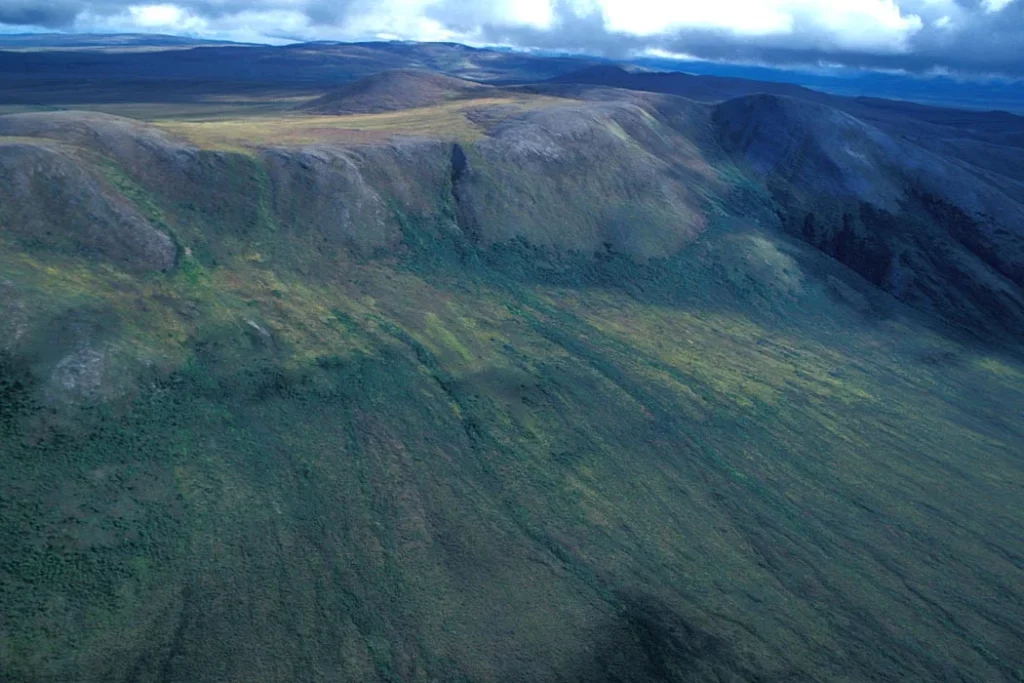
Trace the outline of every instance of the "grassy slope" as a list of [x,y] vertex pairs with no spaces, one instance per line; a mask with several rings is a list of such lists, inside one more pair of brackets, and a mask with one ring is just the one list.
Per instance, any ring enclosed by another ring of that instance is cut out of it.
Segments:
[[483,131],[466,116],[466,110],[487,107],[505,107],[510,112],[536,109],[564,101],[554,97],[520,97],[503,95],[375,114],[321,115],[305,115],[293,113],[253,117],[249,111],[243,110],[244,115],[218,115],[210,120],[194,121],[171,120],[158,122],[159,127],[205,148],[216,149],[258,148],[269,145],[297,145],[323,143],[347,144],[385,140],[394,136],[414,136],[469,141],[480,139]]
[[[196,215],[112,164],[104,172],[149,220],[171,229],[180,246],[206,241],[169,273],[136,277],[97,263],[5,243],[0,251],[0,306],[11,314],[0,360],[0,451],[5,473],[0,494],[0,674],[15,681],[624,680],[819,680],[917,679],[1012,680],[1023,676],[1024,605],[1019,590],[1024,542],[1020,506],[1024,365],[1014,358],[945,336],[908,316],[858,313],[812,281],[821,259],[773,233],[720,220],[678,261],[647,263],[548,255],[514,244],[481,251],[407,215],[403,254],[362,260],[261,219],[241,235],[227,213]],[[113,401],[68,403],[50,398],[46,379],[83,338],[133,381]],[[752,264],[777,259],[800,271],[801,282],[760,274]],[[257,193],[244,214],[265,215],[265,199]]]

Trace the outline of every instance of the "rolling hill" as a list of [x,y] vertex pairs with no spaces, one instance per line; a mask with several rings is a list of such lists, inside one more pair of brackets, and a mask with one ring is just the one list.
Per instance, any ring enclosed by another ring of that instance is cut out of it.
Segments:
[[78,110],[0,115],[0,548],[0,679],[17,682],[554,681],[1015,681],[1024,676],[1024,459],[1024,301],[1020,121],[870,102],[731,90],[706,98],[577,82],[487,87],[402,70],[327,94],[313,107],[246,105],[197,118],[154,110],[150,120]]
[[342,87],[302,105],[299,109],[316,114],[341,114],[374,113],[432,106],[459,99],[484,96],[491,89],[476,83],[428,71],[408,70],[391,70],[372,75]]
[[724,77],[672,72],[629,71],[620,66],[612,64],[603,64],[588,67],[552,78],[548,83],[590,85],[660,93],[685,97],[692,100],[716,102],[744,95],[766,93],[796,97],[811,100],[826,100],[830,97],[821,92],[790,83],[778,83],[731,77]]
[[0,34],[0,48],[8,50],[47,50],[51,51],[64,50],[130,51],[145,50],[178,49],[201,46],[220,46],[227,45],[252,46],[251,44],[194,38],[172,35],[150,34],[92,34],[70,33],[26,33],[22,34]]

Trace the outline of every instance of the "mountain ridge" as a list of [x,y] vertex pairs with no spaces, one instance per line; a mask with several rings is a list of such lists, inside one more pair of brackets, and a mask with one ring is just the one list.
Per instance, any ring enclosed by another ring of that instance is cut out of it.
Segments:
[[77,110],[0,115],[0,548],[0,678],[20,682],[282,683],[295,680],[672,682],[691,681],[1014,680],[1023,665],[1024,599],[1021,595],[1024,371],[1021,334],[1019,155],[1012,121],[994,130],[965,119],[938,123],[848,101],[842,108],[766,93],[709,101],[581,83],[480,87],[488,97],[436,101],[401,96],[384,113],[306,113],[298,100],[183,111],[172,93],[156,107],[113,105],[140,118]]

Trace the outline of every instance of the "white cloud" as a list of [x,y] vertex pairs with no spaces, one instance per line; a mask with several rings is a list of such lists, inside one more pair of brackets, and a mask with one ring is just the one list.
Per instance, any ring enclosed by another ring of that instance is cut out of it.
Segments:
[[923,70],[936,63],[996,63],[1015,72],[1024,71],[1024,43],[1021,39],[1024,0],[0,0],[0,25],[26,24],[89,31],[142,31],[176,33],[250,41],[273,38],[355,40],[381,38],[458,41],[473,44],[499,43],[526,48],[553,48],[621,55],[657,50],[706,58],[780,61],[797,58],[813,64],[819,60],[866,64],[885,69],[896,62]]
[[744,0],[720,0],[713,2],[695,2],[684,0],[673,3],[666,3],[659,0],[603,0],[599,8],[603,15],[606,30],[644,36],[668,33],[683,28],[718,29],[742,35],[760,35],[789,32],[792,28],[792,15],[771,2],[751,2]]
[[[381,35],[423,40],[471,39],[481,26],[557,30],[559,6],[576,16],[599,15],[607,32],[638,37],[660,36],[683,30],[710,30],[739,37],[792,36],[808,31],[844,49],[870,48],[899,51],[907,37],[923,25],[918,14],[903,12],[894,0],[645,0],[365,0],[342,4],[348,9],[336,10],[331,3],[314,0],[238,0],[232,3],[213,0],[182,0],[175,2],[131,5],[116,13],[87,12],[79,18],[107,25],[118,24],[125,30],[203,30],[211,27],[211,17],[244,16],[250,27],[279,33],[281,17],[289,17],[284,25],[306,37],[332,31],[338,38],[371,37]],[[345,19],[327,24],[321,16]],[[946,2],[951,0],[922,0],[927,3]],[[1003,3],[1007,0],[984,0],[989,3]],[[246,7],[232,12],[229,7]]]
[[[287,35],[316,37],[315,27],[311,26],[308,17],[300,10],[275,9],[259,11],[248,10],[216,16],[203,16],[179,5],[168,3],[132,5],[115,14],[101,14],[94,12],[82,12],[73,26],[76,31],[103,33],[132,32],[179,34],[242,42],[263,42],[277,44],[284,42],[277,37]],[[336,30],[332,29],[326,36],[333,36]]]
[[530,26],[542,30],[551,28],[555,19],[554,8],[549,0],[518,0],[514,2],[502,3],[494,3],[499,12],[498,19],[512,24]]
[[658,48],[648,48],[634,52],[630,57],[648,57],[662,59],[669,59],[679,61],[691,61],[700,60],[696,56],[686,53],[674,52]]
[[604,17],[606,30],[638,36],[662,35],[685,29],[712,30],[741,37],[750,36],[792,36],[803,31],[814,34],[819,42],[824,41],[843,49],[867,49],[897,52],[905,49],[907,39],[924,25],[919,15],[903,13],[894,0],[713,0],[683,0],[670,4],[660,0],[600,0],[597,7]]
[[1014,0],[982,0],[987,12],[998,12],[1002,10],[1012,3]]
[[141,28],[168,27],[180,26],[187,23],[190,19],[187,13],[177,6],[168,4],[158,4],[154,5],[128,6],[128,11],[134,24]]

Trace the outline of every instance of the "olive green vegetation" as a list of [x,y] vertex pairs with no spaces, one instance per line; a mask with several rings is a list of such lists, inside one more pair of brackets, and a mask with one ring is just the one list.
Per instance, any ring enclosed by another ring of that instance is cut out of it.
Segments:
[[[94,172],[151,225],[172,235],[177,255],[173,268],[140,273],[122,264],[0,228],[0,311],[6,311],[0,360],[0,679],[6,681],[706,681],[1024,680],[1024,461],[1024,368],[1017,349],[991,347],[912,312],[838,264],[777,230],[723,213],[729,205],[762,212],[768,200],[737,179],[697,241],[674,256],[637,261],[611,248],[596,255],[539,247],[520,237],[488,245],[459,228],[452,185],[427,185],[424,212],[391,200],[399,239],[366,251],[282,221],[274,167],[259,154],[201,151],[202,193],[191,198],[107,157]],[[722,179],[739,173],[723,162]]]

